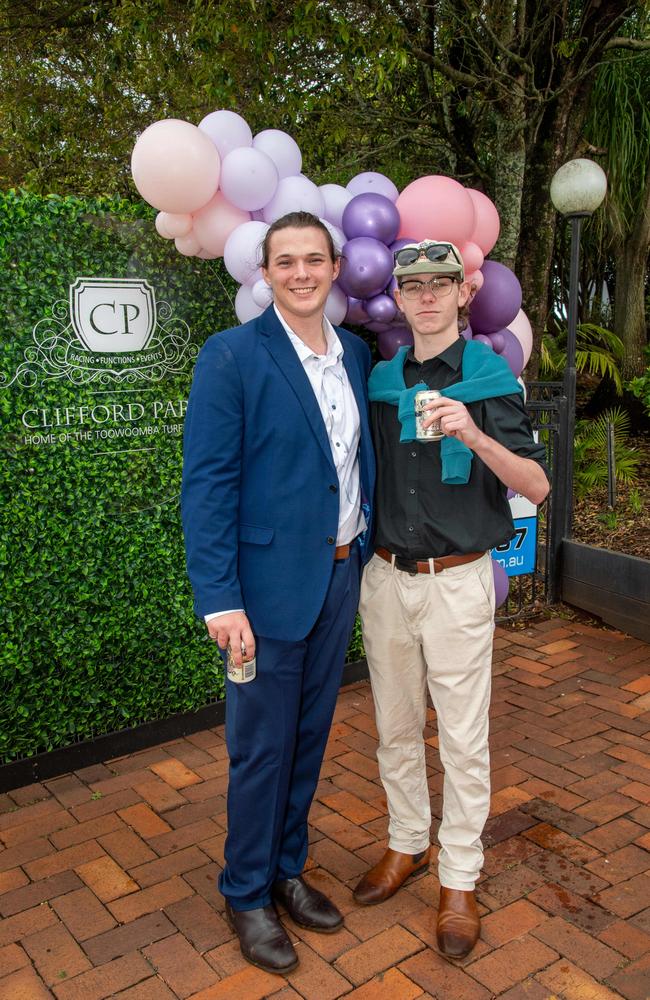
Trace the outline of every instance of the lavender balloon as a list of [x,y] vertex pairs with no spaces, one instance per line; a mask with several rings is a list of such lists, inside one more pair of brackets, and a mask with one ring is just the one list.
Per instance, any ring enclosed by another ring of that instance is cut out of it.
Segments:
[[397,309],[395,302],[388,294],[380,294],[370,299],[364,304],[369,318],[374,321],[385,323],[389,323],[393,321],[396,315]]
[[467,342],[473,338],[473,333],[471,325],[468,323],[464,329],[459,333]]
[[347,189],[337,184],[326,184],[318,186],[325,201],[325,218],[339,228],[341,228],[343,211],[353,196]]
[[497,607],[504,603],[508,596],[509,588],[509,579],[502,564],[492,558],[492,566],[494,578],[495,592],[495,602]]
[[395,202],[399,194],[398,190],[394,183],[387,177],[381,173],[369,171],[371,172],[362,172],[351,179],[347,186],[347,190],[356,195],[367,192],[380,194]]
[[378,240],[366,237],[359,237],[349,240],[344,246],[339,283],[347,295],[362,299],[369,299],[383,291],[392,276],[393,258],[388,248]]
[[400,218],[399,213],[393,202],[381,194],[364,193],[355,196],[346,206],[343,212],[342,221],[343,230],[349,239],[357,237],[370,237],[380,240],[387,245],[394,241],[400,226]]
[[344,320],[354,325],[364,325],[368,320],[368,315],[365,309],[365,303],[360,299],[353,297],[348,297],[348,309]]
[[379,352],[385,360],[391,360],[401,346],[413,346],[413,337],[411,332],[405,328],[401,327],[397,328],[394,327],[379,333],[377,339],[377,344]]
[[472,339],[477,342],[482,343],[491,349],[493,349],[492,343],[488,336],[480,334],[474,334]]
[[503,335],[504,331],[499,331],[492,334],[489,334],[488,337],[496,354],[500,354],[503,352],[505,345],[505,340]]
[[316,185],[303,175],[284,177],[280,180],[274,195],[264,207],[263,216],[265,222],[272,223],[287,213],[297,211],[307,211],[321,218],[324,214],[325,204],[322,194]]
[[480,269],[485,279],[482,288],[477,292],[470,305],[470,316],[473,329],[479,334],[487,335],[505,329],[521,309],[522,293],[519,281],[510,269],[496,261],[486,260]]
[[523,347],[517,337],[509,330],[506,329],[500,332],[504,340],[504,346],[500,356],[505,359],[515,377],[518,378],[523,370],[525,364]]

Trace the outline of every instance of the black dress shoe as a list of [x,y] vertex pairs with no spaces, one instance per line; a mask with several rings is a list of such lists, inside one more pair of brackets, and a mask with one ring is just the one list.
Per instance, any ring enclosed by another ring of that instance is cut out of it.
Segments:
[[238,937],[242,954],[247,961],[269,973],[285,974],[295,969],[298,963],[298,957],[287,935],[278,918],[275,908],[271,905],[244,911],[234,911],[226,899],[225,913],[228,924]]
[[337,931],[343,924],[343,917],[337,908],[324,894],[308,885],[302,876],[276,881],[272,888],[272,895],[275,901],[282,904],[293,921],[303,928],[324,933],[331,933]]

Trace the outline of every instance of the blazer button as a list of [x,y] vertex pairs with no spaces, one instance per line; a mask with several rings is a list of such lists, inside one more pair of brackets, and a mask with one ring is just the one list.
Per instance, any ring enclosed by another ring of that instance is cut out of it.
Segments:
[[332,484],[329,487],[330,492],[334,494],[338,492],[338,488],[336,485]]
[[328,536],[327,539],[328,544],[330,544],[331,545],[335,543],[335,538],[332,536]]

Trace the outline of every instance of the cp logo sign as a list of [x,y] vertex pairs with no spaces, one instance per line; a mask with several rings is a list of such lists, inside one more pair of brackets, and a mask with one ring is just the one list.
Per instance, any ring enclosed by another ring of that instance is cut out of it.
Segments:
[[86,349],[95,353],[121,353],[142,351],[151,340],[156,324],[156,305],[153,287],[146,281],[139,279],[82,278],[77,279],[70,287],[70,314],[73,327],[77,336]]

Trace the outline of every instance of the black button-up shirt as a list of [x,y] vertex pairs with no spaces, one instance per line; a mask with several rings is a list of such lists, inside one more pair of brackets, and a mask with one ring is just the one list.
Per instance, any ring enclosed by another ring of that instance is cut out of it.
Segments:
[[[371,403],[373,437],[377,455],[377,528],[375,544],[403,558],[420,559],[488,550],[509,540],[514,533],[506,487],[474,453],[469,481],[463,485],[447,485],[442,482],[440,441],[399,443],[401,427],[396,406],[385,403]],[[530,422],[520,393],[465,404],[479,429],[516,454],[535,460],[544,468],[545,448],[534,441]],[[462,380],[461,362],[466,340],[460,338],[437,357],[419,363],[410,349],[404,362],[404,378],[407,389],[422,381],[432,389],[441,390]]]

